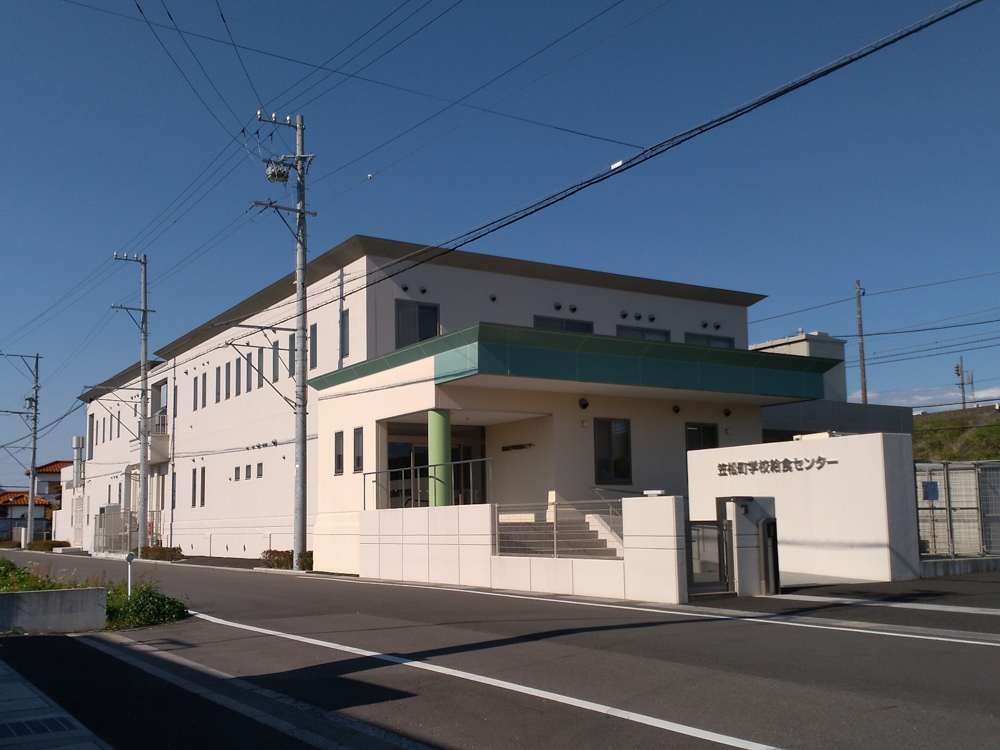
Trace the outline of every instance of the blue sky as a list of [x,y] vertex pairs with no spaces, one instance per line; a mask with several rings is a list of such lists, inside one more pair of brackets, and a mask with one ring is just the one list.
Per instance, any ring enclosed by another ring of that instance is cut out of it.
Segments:
[[[213,0],[139,0],[152,29],[127,0],[6,0],[0,30],[0,90],[7,112],[8,187],[0,207],[3,306],[0,351],[42,354],[41,424],[55,420],[74,404],[76,395],[139,359],[135,325],[111,304],[137,304],[138,267],[110,260],[114,251],[145,252],[150,260],[151,351],[292,270],[293,241],[279,218],[248,210],[253,200],[284,198],[284,190],[265,181],[260,157],[292,152],[291,130],[271,135],[253,119],[258,108],[306,117],[306,149],[317,155],[309,175],[310,247],[313,257],[356,233],[437,244],[601,169],[946,7],[929,1],[739,2],[680,0],[520,0],[220,1],[228,32]],[[466,248],[481,252],[768,294],[749,314],[754,321],[853,296],[855,278],[865,287],[865,332],[1000,320],[997,297],[1000,178],[1000,3],[991,0]],[[1000,398],[1000,321],[966,327],[866,338],[870,400],[921,406],[958,400],[953,368],[961,354],[981,397]],[[853,301],[751,324],[751,341],[782,337],[801,328],[845,335],[857,331]],[[31,384],[17,361],[0,362],[0,409],[19,409]],[[40,444],[39,462],[70,456],[69,437],[84,430],[80,410],[50,431]],[[486,83],[546,47],[541,53],[464,101],[523,120],[456,106],[370,154],[364,155]],[[25,484],[13,457],[0,451],[0,485]],[[0,415],[0,446],[27,434],[18,417]],[[328,65],[354,76],[317,74],[298,82],[388,16],[387,20]],[[184,190],[201,174],[209,180],[192,194]],[[849,368],[849,390],[859,389],[858,369]],[[27,464],[24,441],[8,447]],[[199,101],[164,46],[204,101]]]

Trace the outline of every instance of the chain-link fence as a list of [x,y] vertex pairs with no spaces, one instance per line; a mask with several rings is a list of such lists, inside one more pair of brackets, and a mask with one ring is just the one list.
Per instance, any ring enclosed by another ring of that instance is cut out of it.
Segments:
[[921,552],[925,554],[955,556],[978,556],[1000,554],[1000,461],[969,462],[917,463],[916,468],[916,486]]

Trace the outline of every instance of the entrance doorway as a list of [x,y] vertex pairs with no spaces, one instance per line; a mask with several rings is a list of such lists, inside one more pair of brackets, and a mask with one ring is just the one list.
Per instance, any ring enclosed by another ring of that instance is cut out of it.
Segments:
[[[430,498],[430,480],[429,457],[426,436],[401,435],[393,429],[388,438],[387,446],[388,508],[428,507]],[[487,484],[484,436],[481,428],[467,429],[460,431],[453,431],[451,456],[452,468],[452,505],[481,504],[487,502]]]

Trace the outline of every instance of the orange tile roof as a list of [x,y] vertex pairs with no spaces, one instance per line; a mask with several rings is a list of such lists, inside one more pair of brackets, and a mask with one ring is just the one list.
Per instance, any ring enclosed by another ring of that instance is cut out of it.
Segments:
[[[27,492],[5,492],[0,494],[0,506],[27,506],[29,502],[29,497]],[[35,497],[35,506],[48,506],[52,504],[49,501],[40,497]]]
[[[36,473],[58,473],[64,468],[72,466],[73,462],[69,460],[56,460],[37,467],[36,468]],[[30,476],[30,471],[25,471],[25,476]]]

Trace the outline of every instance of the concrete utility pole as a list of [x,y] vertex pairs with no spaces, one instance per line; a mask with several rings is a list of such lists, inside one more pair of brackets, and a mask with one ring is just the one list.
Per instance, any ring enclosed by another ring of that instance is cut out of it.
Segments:
[[965,375],[963,357],[960,355],[960,361],[955,367],[955,372],[959,379],[959,383],[961,391],[962,401],[962,409],[966,410]]
[[862,403],[868,404],[867,393],[863,330],[861,299],[865,291],[860,287],[860,281],[856,279],[856,297],[859,353],[860,369],[860,379]]
[[293,125],[289,116],[285,121],[278,121],[273,113],[270,119],[264,119],[260,110],[256,115],[261,122],[292,127],[296,130],[296,155],[267,161],[267,179],[274,182],[286,182],[288,175],[288,160],[292,158],[297,177],[297,204],[295,208],[279,206],[271,202],[255,202],[254,205],[296,213],[296,264],[295,268],[296,300],[295,397],[294,401],[295,421],[295,474],[293,516],[293,570],[301,570],[301,556],[306,547],[307,491],[307,414],[306,410],[307,396],[306,374],[307,370],[307,329],[306,274],[307,252],[306,215],[317,215],[305,209],[306,201],[305,179],[308,163],[314,156],[304,152],[304,117],[298,114]]
[[[0,410],[0,413],[16,415],[22,417],[29,426],[31,430],[30,464],[28,469],[29,477],[29,493],[24,546],[33,541],[35,498],[36,489],[37,467],[38,399],[40,387],[39,380],[39,354],[28,355],[5,353],[0,352],[0,356],[20,359],[33,375],[33,384],[32,395],[25,397],[25,412],[18,411]],[[33,368],[27,364],[30,358],[35,362]]]
[[149,406],[148,373],[148,312],[154,312],[148,309],[147,298],[147,258],[146,254],[120,257],[115,252],[114,259],[140,263],[140,308],[132,308],[121,306],[113,306],[114,309],[123,309],[130,313],[138,312],[141,318],[136,322],[140,329],[140,411],[139,434],[139,489],[136,508],[138,528],[138,552],[141,559],[143,549],[149,545],[148,528],[148,478],[149,432],[148,418]]

